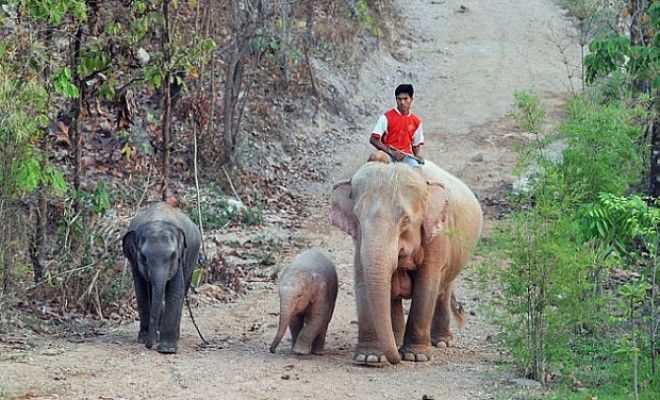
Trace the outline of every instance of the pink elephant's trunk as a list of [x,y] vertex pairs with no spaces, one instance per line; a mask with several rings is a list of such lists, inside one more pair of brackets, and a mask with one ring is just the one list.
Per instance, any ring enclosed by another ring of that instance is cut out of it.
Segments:
[[[391,316],[391,285],[392,275],[396,267],[396,257],[389,257],[383,253],[382,244],[380,248],[371,250],[362,248],[362,261],[364,276],[364,280],[368,302],[374,329],[382,349],[389,363],[396,364],[400,362],[400,357],[393,332]],[[389,258],[393,258],[392,262]]]

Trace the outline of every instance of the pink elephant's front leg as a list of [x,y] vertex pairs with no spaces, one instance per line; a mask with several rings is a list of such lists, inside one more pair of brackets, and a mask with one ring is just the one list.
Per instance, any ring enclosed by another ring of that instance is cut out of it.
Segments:
[[430,332],[434,309],[438,291],[438,272],[432,269],[421,267],[415,274],[413,297],[406,327],[403,346],[399,349],[402,359],[406,361],[412,361],[423,362],[431,360],[432,345],[431,344]]

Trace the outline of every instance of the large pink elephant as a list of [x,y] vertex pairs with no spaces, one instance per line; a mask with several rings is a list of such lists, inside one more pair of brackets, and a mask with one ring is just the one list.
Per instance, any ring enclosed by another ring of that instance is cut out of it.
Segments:
[[[464,314],[453,296],[453,282],[466,262],[480,234],[483,220],[481,207],[471,190],[463,182],[429,161],[419,169],[401,163],[387,164],[376,162],[365,163],[348,181],[335,184],[332,194],[331,222],[353,237],[355,245],[355,283],[359,330],[357,347],[354,353],[354,360],[366,364],[398,363],[402,359],[409,361],[429,361],[432,345],[451,340],[450,317],[452,313],[461,322]],[[404,318],[402,298],[412,298],[409,316],[404,329]]]

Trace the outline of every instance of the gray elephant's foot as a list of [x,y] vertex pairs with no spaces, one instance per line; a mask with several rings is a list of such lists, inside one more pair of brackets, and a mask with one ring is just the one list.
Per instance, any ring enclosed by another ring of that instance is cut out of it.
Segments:
[[146,344],[148,337],[148,332],[139,332],[137,338],[137,342],[141,344]]
[[358,347],[353,354],[353,359],[356,363],[371,366],[378,367],[382,367],[388,364],[387,358],[383,352],[377,349],[362,347]]
[[407,345],[400,348],[399,350],[402,360],[406,361],[417,362],[427,362],[432,359],[430,346],[411,345]]
[[442,335],[437,337],[432,337],[432,342],[433,346],[437,347],[441,347],[443,343],[447,348],[451,346],[451,341],[453,340],[453,336],[450,334],[446,335]]
[[172,354],[177,352],[178,349],[177,342],[164,341],[160,342],[157,348],[157,352],[164,354]]

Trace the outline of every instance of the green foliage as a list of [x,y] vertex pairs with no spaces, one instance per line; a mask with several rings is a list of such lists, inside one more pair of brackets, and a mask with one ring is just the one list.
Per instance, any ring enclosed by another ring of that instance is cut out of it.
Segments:
[[202,220],[204,227],[208,229],[218,229],[225,228],[233,222],[239,222],[247,226],[258,225],[263,221],[263,207],[259,206],[252,208],[244,207],[228,201],[223,198],[218,199],[220,200],[203,202],[200,207],[201,208]]
[[586,81],[591,84],[599,77],[606,76],[618,70],[624,70],[634,79],[650,81],[652,88],[660,88],[660,76],[659,72],[660,62],[660,44],[659,40],[660,22],[660,3],[654,2],[649,9],[650,24],[655,32],[654,45],[649,47],[631,45],[629,39],[620,34],[611,34],[606,37],[594,40],[589,46],[590,54],[585,57],[585,65]]
[[[521,152],[534,162],[537,173],[531,179],[531,191],[518,197],[522,211],[512,214],[502,226],[494,241],[508,265],[480,272],[484,281],[498,282],[504,291],[496,304],[501,312],[495,312],[496,321],[503,329],[501,338],[512,353],[515,363],[528,374],[542,381],[547,371],[560,371],[565,380],[560,385],[573,386],[576,379],[594,387],[594,392],[605,393],[595,389],[600,385],[608,385],[614,380],[623,385],[614,391],[621,394],[631,392],[633,376],[640,378],[641,398],[648,398],[648,380],[650,375],[649,336],[630,324],[630,315],[635,315],[636,324],[650,324],[648,314],[642,318],[641,313],[650,308],[648,292],[640,282],[629,282],[621,289],[608,278],[611,271],[629,269],[649,281],[657,250],[659,213],[639,196],[623,196],[641,180],[645,148],[640,145],[642,129],[633,122],[644,119],[644,111],[609,104],[597,105],[578,97],[567,103],[567,115],[558,135],[546,135]],[[545,144],[561,138],[567,145],[559,162],[546,157]]]
[[642,177],[644,147],[639,144],[642,129],[632,123],[632,117],[638,115],[637,110],[629,110],[616,106],[591,104],[579,97],[567,103],[567,118],[560,128],[561,133],[567,138],[568,148],[563,154],[563,160],[560,169],[572,193],[576,194],[578,202],[594,202],[601,191],[620,195],[632,185],[638,183]]
[[78,74],[83,77],[91,74],[96,71],[99,71],[107,67],[108,61],[108,56],[104,53],[103,49],[94,48],[90,48],[82,55],[78,65]]
[[597,203],[585,203],[579,208],[579,213],[583,236],[586,241],[598,240],[614,247],[620,251],[624,251],[641,239],[651,254],[655,252],[658,240],[658,230],[660,223],[660,209],[649,205],[639,195],[633,195],[626,197],[617,196],[610,193],[599,193]]
[[500,338],[511,351],[516,365],[534,378],[543,381],[548,371],[569,370],[570,348],[567,344],[573,334],[576,327],[599,317],[599,300],[583,294],[591,292],[592,286],[590,279],[590,251],[574,241],[579,227],[574,222],[573,199],[561,172],[551,163],[540,160],[539,164],[542,169],[542,176],[537,177],[531,192],[517,198],[524,210],[513,214],[502,224],[493,238],[498,249],[497,258],[507,260],[507,266],[484,269],[480,273],[484,282],[497,282],[503,287],[503,292],[496,302],[495,322],[504,328]]
[[256,225],[260,224],[263,220],[263,207],[259,206],[252,208],[247,208],[241,211],[240,216],[240,221],[244,224],[248,226]]
[[60,23],[69,12],[78,22],[85,22],[87,19],[86,5],[84,0],[15,0],[8,3],[24,6],[27,13],[30,17],[38,21],[41,20],[54,25]]
[[25,159],[19,167],[16,176],[16,180],[17,188],[24,192],[31,192],[37,188],[39,184],[53,189],[54,195],[63,196],[67,190],[67,185],[61,172],[50,167],[43,167],[39,161],[39,157],[33,156],[34,157]]
[[380,36],[380,29],[378,25],[378,20],[372,13],[369,7],[371,1],[365,0],[357,0],[355,3],[355,7],[357,11],[357,18],[360,25],[374,36],[376,37]]
[[77,87],[72,81],[72,75],[71,71],[69,67],[60,68],[52,74],[51,79],[55,92],[64,96],[71,99],[77,99],[80,95]]
[[539,133],[540,125],[547,112],[546,108],[540,105],[539,96],[529,91],[521,90],[516,90],[514,93],[515,102],[509,114],[515,121],[519,128],[526,132]]

